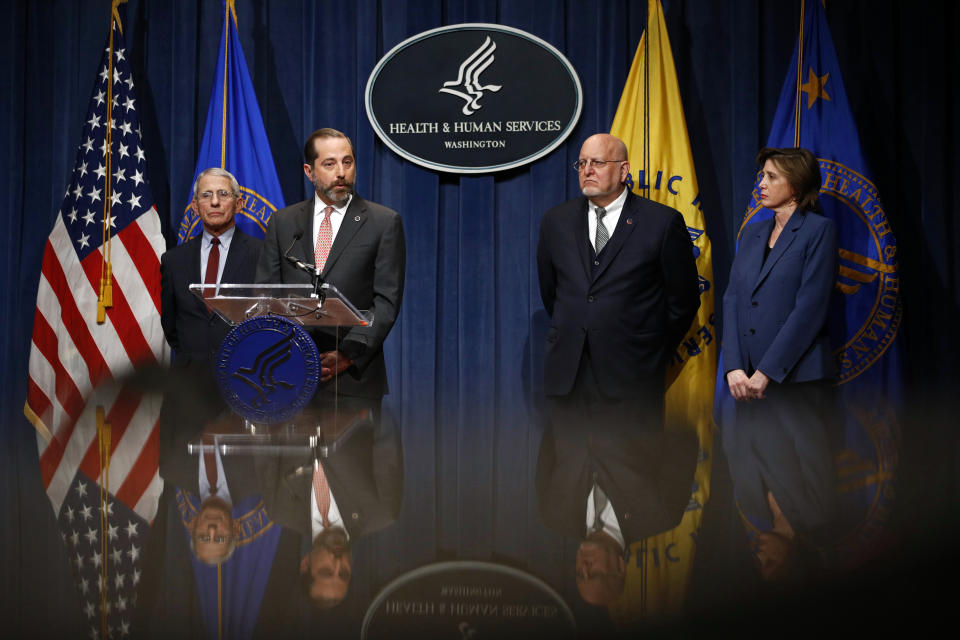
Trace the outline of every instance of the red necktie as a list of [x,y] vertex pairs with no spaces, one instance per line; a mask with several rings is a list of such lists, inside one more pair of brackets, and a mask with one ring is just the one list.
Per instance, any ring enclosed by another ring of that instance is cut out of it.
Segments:
[[313,478],[313,485],[315,497],[318,507],[322,517],[323,526],[325,529],[330,527],[329,514],[331,499],[329,486],[321,464],[318,461],[315,465],[315,470]]
[[[205,471],[210,487],[210,496],[216,495],[218,483],[218,475],[216,459],[216,453],[212,450],[208,450],[205,446],[210,446],[210,442],[204,441],[204,463]],[[214,448],[217,444],[213,442]]]
[[324,267],[333,241],[332,226],[330,218],[333,211],[333,207],[328,206],[324,209],[325,215],[319,227],[319,231],[315,248],[315,266],[322,271]]
[[[211,239],[211,246],[207,262],[204,283],[206,285],[216,285],[219,268],[219,249],[220,241],[216,236]],[[214,296],[216,292],[216,287],[204,287],[203,298],[209,298]]]

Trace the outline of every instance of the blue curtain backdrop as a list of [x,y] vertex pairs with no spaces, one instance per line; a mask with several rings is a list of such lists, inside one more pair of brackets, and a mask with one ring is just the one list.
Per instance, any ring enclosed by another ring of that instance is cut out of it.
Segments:
[[[540,527],[528,477],[537,456],[541,343],[546,319],[538,297],[534,259],[539,223],[544,210],[577,194],[576,174],[569,168],[587,134],[608,130],[646,19],[646,1],[362,0],[353,3],[300,0],[237,0],[239,32],[287,203],[299,202],[310,193],[301,169],[302,140],[323,125],[345,131],[357,145],[359,194],[402,212],[407,236],[407,288],[401,316],[386,346],[391,389],[386,405],[402,421],[404,449],[431,463],[406,469],[404,523],[378,538],[365,566],[375,586],[398,573],[400,557],[428,562],[445,553],[462,557],[522,557],[543,576],[556,577],[568,567],[545,546],[526,546],[530,530]],[[0,545],[5,555],[4,605],[20,630],[38,624],[70,627],[72,621],[50,615],[70,598],[66,561],[58,555],[53,515],[40,485],[33,430],[22,416],[32,319],[42,251],[68,182],[108,22],[108,0],[16,1],[6,12],[3,34],[0,167],[6,181],[0,242],[0,304],[5,320],[0,339],[2,509]],[[959,183],[960,43],[954,38],[960,15],[957,3],[840,0],[827,3],[827,13],[860,136],[901,249],[905,309],[903,339],[915,400],[956,385],[960,231],[950,189]],[[460,22],[494,22],[529,31],[560,49],[578,70],[584,91],[584,114],[566,145],[525,168],[480,178],[433,173],[406,162],[379,143],[366,120],[363,95],[368,75],[379,58],[394,45],[423,30]],[[664,0],[720,293],[725,287],[735,237],[755,175],[754,155],[768,133],[800,20],[797,2]],[[133,0],[125,7],[124,29],[134,70],[150,181],[168,241],[173,244],[203,130],[223,16],[221,0],[165,1]],[[59,588],[30,586],[29,575],[44,574]],[[488,504],[490,513],[479,517],[472,508]]]

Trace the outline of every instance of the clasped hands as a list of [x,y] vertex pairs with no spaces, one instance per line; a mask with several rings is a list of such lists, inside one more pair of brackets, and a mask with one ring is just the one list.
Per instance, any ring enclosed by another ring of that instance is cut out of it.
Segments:
[[753,375],[748,377],[743,369],[736,369],[727,373],[726,377],[732,397],[737,401],[747,401],[765,398],[764,393],[770,380],[768,376],[759,370],[755,371]]
[[320,381],[325,383],[344,371],[352,365],[353,361],[338,351],[329,351],[320,354],[321,374]]

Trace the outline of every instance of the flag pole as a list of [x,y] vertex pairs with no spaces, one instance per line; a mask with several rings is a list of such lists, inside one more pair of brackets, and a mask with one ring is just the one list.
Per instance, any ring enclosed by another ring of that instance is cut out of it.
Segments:
[[111,7],[108,66],[106,111],[104,205],[102,225],[102,252],[100,285],[98,294],[97,315],[96,320],[98,324],[104,324],[106,319],[106,310],[113,307],[113,296],[111,255],[112,182],[112,139],[113,75],[114,47],[113,28],[114,22],[122,34],[122,24],[117,7],[128,0],[112,0]]
[[798,51],[796,77],[795,113],[794,132],[794,147],[800,147],[801,96],[802,75],[804,42],[805,6],[806,0],[800,0],[800,21],[798,41]]
[[650,150],[650,88],[649,69],[650,65],[649,50],[651,15],[655,0],[649,0],[648,5],[646,30],[643,37],[644,49],[644,79],[643,132],[642,169],[645,178],[639,181],[644,197],[649,198],[649,176]]
[[223,80],[222,120],[221,143],[221,169],[226,169],[227,120],[227,115],[228,111],[229,51],[230,27],[229,22],[231,14],[236,28],[236,24],[235,0],[226,0],[225,4],[224,27],[224,57]]

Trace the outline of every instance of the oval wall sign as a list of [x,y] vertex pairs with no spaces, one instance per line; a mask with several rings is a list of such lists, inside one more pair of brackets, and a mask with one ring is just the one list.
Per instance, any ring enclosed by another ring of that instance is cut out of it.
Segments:
[[522,166],[548,154],[566,139],[579,119],[582,107],[582,88],[573,66],[555,47],[527,32],[496,24],[473,23],[452,25],[423,32],[398,44],[379,61],[368,79],[365,97],[367,115],[375,132],[388,147],[410,161],[430,169],[467,174],[495,172]]
[[572,639],[577,637],[576,624],[572,612],[559,594],[539,578],[514,568],[489,562],[467,561],[452,561],[426,565],[400,576],[384,587],[367,610],[361,627],[360,640],[374,640],[398,638],[459,638],[475,640],[515,638],[541,638]]

